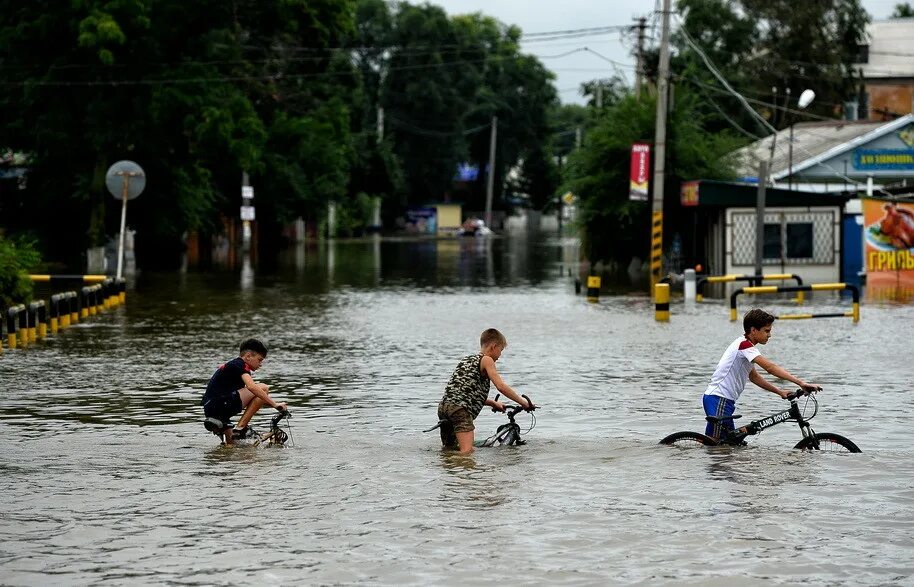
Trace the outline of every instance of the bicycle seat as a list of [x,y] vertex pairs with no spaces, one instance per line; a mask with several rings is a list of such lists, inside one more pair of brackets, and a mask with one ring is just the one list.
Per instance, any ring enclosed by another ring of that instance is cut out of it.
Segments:
[[209,431],[218,436],[222,435],[225,429],[230,428],[233,426],[230,422],[224,422],[216,418],[208,417],[203,422],[205,428]]
[[738,419],[742,417],[741,415],[733,415],[731,416],[725,416],[721,417],[713,416],[706,416],[706,420],[709,422],[722,422],[728,420],[733,420]]

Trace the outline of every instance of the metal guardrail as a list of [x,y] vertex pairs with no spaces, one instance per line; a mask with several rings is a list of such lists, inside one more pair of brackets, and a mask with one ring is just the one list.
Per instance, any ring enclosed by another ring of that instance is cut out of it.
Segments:
[[[803,281],[797,274],[766,274],[760,275],[732,274],[717,276],[703,276],[698,278],[696,288],[696,301],[700,302],[703,301],[703,289],[706,283],[720,283],[740,281],[748,281],[751,286],[757,286],[765,281],[786,280],[795,280],[798,286],[803,286]],[[798,304],[804,302],[803,290],[798,290],[795,300]]]
[[833,291],[846,290],[852,293],[852,310],[841,313],[824,313],[816,314],[810,313],[781,315],[777,318],[786,320],[795,319],[827,318],[836,317],[851,317],[855,323],[860,320],[859,303],[859,290],[857,286],[845,283],[823,283],[801,286],[753,286],[740,288],[733,293],[730,298],[730,321],[737,321],[737,297],[741,294],[761,294],[791,292],[820,291]]
[[[126,302],[126,279],[100,275],[28,275],[33,282],[56,283],[92,283],[93,285],[84,286],[78,291],[72,290],[53,294],[48,301],[38,300],[25,304],[18,304],[7,309],[0,317],[0,327],[5,323],[7,347],[11,349],[21,348],[46,337],[48,333],[55,334],[84,319]],[[0,328],[0,353],[2,351],[2,328]]]

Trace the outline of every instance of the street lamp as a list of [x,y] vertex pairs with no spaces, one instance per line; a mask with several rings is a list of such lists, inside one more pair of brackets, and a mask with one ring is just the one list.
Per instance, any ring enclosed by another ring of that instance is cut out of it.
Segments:
[[[793,135],[793,122],[791,119],[789,141],[789,148],[788,185],[788,189],[792,191],[792,157],[794,136]],[[810,89],[806,89],[801,94],[798,100],[797,105],[800,110],[804,109],[815,99],[815,92]]]

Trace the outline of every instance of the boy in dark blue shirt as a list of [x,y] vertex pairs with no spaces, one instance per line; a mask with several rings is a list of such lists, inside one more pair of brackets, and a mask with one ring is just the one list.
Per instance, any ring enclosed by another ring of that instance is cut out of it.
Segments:
[[[231,445],[235,438],[244,438],[250,431],[247,425],[256,412],[265,404],[281,411],[287,410],[287,404],[276,402],[269,396],[269,386],[253,382],[252,373],[260,368],[267,354],[267,349],[263,343],[256,339],[248,339],[241,344],[239,357],[220,365],[209,381],[201,402],[206,418],[204,424],[207,429],[223,438],[225,443]],[[233,428],[230,418],[243,411],[237,427]]]

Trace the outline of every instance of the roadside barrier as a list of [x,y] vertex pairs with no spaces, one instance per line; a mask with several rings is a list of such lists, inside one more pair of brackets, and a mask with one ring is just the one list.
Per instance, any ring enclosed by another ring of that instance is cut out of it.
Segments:
[[841,313],[826,313],[814,314],[810,313],[781,315],[777,317],[782,320],[841,317],[851,317],[855,323],[860,320],[859,305],[859,290],[855,285],[844,283],[822,283],[796,287],[782,286],[753,286],[740,288],[733,293],[730,298],[730,321],[737,321],[737,297],[741,294],[760,294],[790,292],[821,291],[831,291],[846,290],[852,293],[852,310]]
[[17,348],[18,342],[18,333],[20,329],[20,325],[23,321],[25,316],[26,308],[24,304],[18,304],[8,308],[6,313],[7,335],[8,346],[11,350]]
[[6,341],[9,349],[24,348],[29,344],[45,338],[50,334],[55,334],[82,320],[126,302],[126,279],[100,275],[49,275],[35,274],[28,277],[34,282],[49,283],[90,283],[78,289],[56,293],[50,296],[48,302],[37,300],[27,304],[19,304],[6,309],[0,317],[0,352],[2,352],[3,324],[6,324]]
[[592,302],[598,302],[600,293],[601,283],[601,277],[592,275],[587,277],[587,301]]
[[[758,275],[736,274],[728,274],[730,275],[710,276],[703,276],[698,278],[697,283],[697,290],[696,301],[700,302],[703,301],[703,290],[706,283],[720,283],[740,281],[748,281],[750,286],[758,286],[765,281],[772,281],[795,280],[798,287],[804,286],[802,280],[797,274],[768,274]],[[803,292],[808,290],[797,290],[797,295],[794,301],[798,303],[803,303],[804,299]]]
[[670,285],[666,283],[658,283],[654,285],[655,311],[655,320],[659,322],[669,322],[670,318],[670,307],[669,303],[670,295]]

